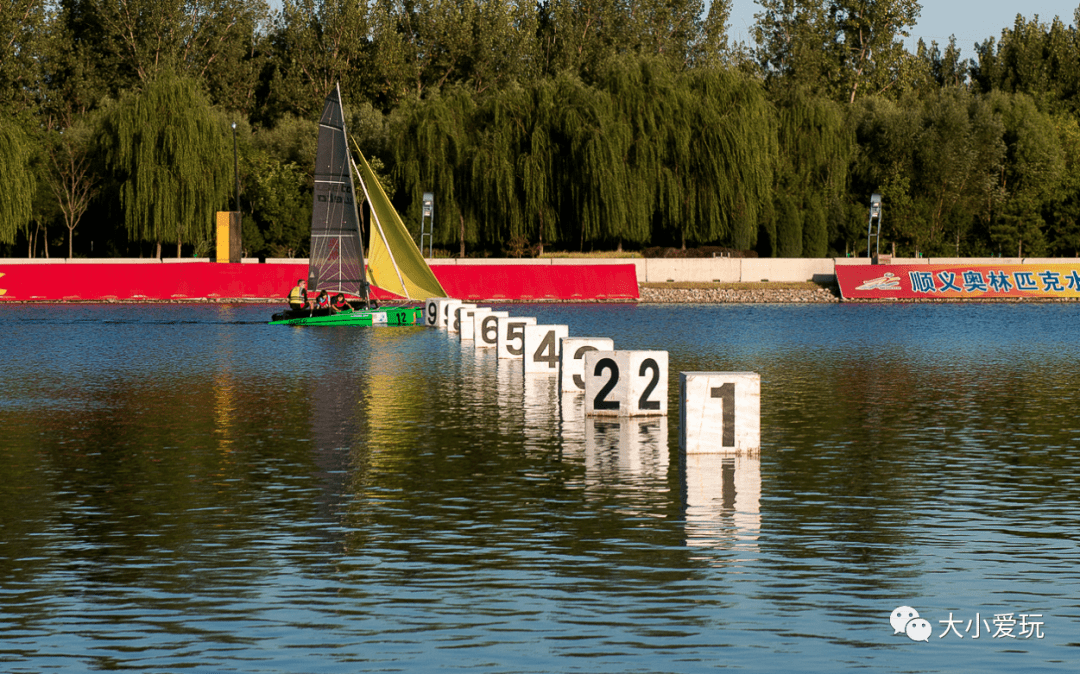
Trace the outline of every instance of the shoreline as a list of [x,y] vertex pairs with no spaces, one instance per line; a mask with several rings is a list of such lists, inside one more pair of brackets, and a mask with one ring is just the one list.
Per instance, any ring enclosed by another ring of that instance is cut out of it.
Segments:
[[733,303],[838,303],[844,301],[840,298],[838,287],[834,285],[824,285],[811,282],[795,283],[776,282],[742,283],[649,283],[639,284],[639,303],[693,303],[710,304]]

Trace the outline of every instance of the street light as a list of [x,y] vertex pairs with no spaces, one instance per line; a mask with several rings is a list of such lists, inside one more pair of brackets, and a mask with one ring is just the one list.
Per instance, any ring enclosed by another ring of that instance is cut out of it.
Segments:
[[237,132],[236,134],[237,125],[235,121],[231,125],[233,131],[234,149],[234,165],[235,187],[235,211],[239,213],[240,209],[239,196],[239,185],[238,162],[237,139]]
[[433,221],[434,195],[430,192],[425,192],[422,196],[422,217],[421,226],[420,249],[422,254],[425,237],[427,239],[429,251],[428,258],[432,258],[433,236]]
[[[872,194],[870,206],[870,214],[868,226],[867,247],[867,255],[871,258],[870,240],[872,236],[875,240],[875,252],[874,257],[878,257],[880,253],[881,210],[882,195],[876,192]],[[877,226],[875,231],[874,224],[876,218]]]

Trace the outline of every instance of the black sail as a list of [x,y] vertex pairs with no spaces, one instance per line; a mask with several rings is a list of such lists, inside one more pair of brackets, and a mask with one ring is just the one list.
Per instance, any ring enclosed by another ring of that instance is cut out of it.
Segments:
[[310,294],[315,290],[326,290],[331,296],[339,293],[362,298],[366,297],[365,271],[358,213],[339,88],[335,87],[327,97],[319,126],[318,144],[314,178],[314,201],[312,217],[308,288]]

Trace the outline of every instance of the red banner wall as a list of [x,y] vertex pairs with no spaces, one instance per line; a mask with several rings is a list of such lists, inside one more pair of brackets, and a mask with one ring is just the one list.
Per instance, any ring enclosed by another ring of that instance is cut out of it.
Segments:
[[1005,265],[837,265],[835,270],[842,297],[846,299],[989,299],[1014,298],[1080,298],[1080,264],[1042,264]]
[[[0,259],[0,301],[119,300],[284,299],[298,279],[307,279],[307,264],[224,264],[196,262],[4,264]],[[634,265],[490,265],[437,265],[432,268],[449,296],[464,299],[491,300],[594,300],[637,299],[638,290]],[[392,298],[390,294],[378,290],[373,294],[380,299]]]

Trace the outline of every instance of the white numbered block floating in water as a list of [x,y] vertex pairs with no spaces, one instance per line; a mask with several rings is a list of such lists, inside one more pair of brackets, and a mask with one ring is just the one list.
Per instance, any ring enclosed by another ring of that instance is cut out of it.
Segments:
[[568,325],[531,325],[524,328],[524,340],[523,369],[526,374],[542,374],[557,375],[559,371],[560,356],[562,339],[568,336]]
[[461,303],[451,306],[448,316],[446,329],[450,333],[458,333],[460,330],[460,322],[463,310],[469,310],[477,308],[475,304],[465,303]]
[[497,348],[498,326],[497,319],[502,318],[508,318],[509,314],[505,311],[488,311],[490,312],[476,319],[474,339],[474,344],[475,348]]
[[491,308],[478,307],[461,314],[459,337],[461,341],[475,340],[477,331],[476,328],[483,316],[487,315],[491,312]]
[[440,318],[442,315],[442,303],[449,300],[451,298],[429,298],[425,301],[424,318],[424,322],[427,327],[440,327]]
[[528,325],[536,325],[536,319],[532,317],[499,317],[497,321],[497,354],[499,359],[522,359],[524,351],[524,328]]
[[560,361],[560,391],[584,391],[584,357],[587,352],[594,351],[614,351],[613,339],[600,337],[565,337],[562,342]]
[[586,416],[622,416],[667,415],[668,351],[589,351],[584,356],[584,371]]
[[450,298],[432,298],[427,301],[425,308],[425,324],[431,327],[441,328],[445,329],[447,324],[447,319],[450,314],[450,305],[456,304],[460,304],[461,300]]
[[449,331],[455,316],[456,308],[462,304],[461,300],[454,299],[444,302],[441,306],[442,312],[441,317],[441,321],[439,326],[445,330]]
[[760,374],[748,372],[682,372],[680,376],[680,443],[684,453],[752,453],[760,450]]

